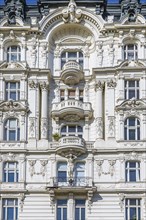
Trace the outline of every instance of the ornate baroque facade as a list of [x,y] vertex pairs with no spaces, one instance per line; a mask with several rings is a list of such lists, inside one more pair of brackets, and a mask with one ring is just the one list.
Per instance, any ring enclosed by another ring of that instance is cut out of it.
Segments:
[[81,0],[59,1],[39,0],[37,5],[27,5],[25,0],[5,0],[5,5],[0,5],[0,153],[0,219],[7,220],[146,220],[146,214],[146,24],[146,5],[142,4],[137,0],[122,0],[117,4],[109,4],[104,0],[95,0],[91,1]]

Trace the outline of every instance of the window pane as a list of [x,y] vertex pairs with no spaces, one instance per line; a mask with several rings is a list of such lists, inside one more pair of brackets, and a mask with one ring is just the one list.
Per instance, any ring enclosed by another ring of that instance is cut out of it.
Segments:
[[129,90],[129,97],[128,98],[130,99],[134,97],[136,97],[135,92],[135,90]]
[[16,83],[14,82],[10,82],[10,89],[16,89]]
[[10,129],[9,134],[9,140],[16,140],[16,132],[15,131],[11,131]]
[[136,162],[129,162],[129,167],[132,168],[136,168]]
[[10,92],[10,99],[15,100],[16,100],[16,92]]
[[14,182],[14,173],[9,173],[8,176],[8,182]]
[[81,211],[81,220],[85,220],[85,208],[82,208]]
[[13,119],[9,120],[10,124],[10,128],[16,128],[16,120],[14,119],[15,120],[11,120]]
[[136,182],[136,170],[131,170],[130,173],[130,181]]
[[135,126],[135,118],[130,118],[129,121],[129,126]]
[[76,127],[74,126],[69,126],[68,131],[69,132],[75,132],[76,131]]
[[80,219],[79,216],[79,209],[77,207],[75,210],[75,220],[79,220]]
[[67,220],[67,208],[64,208],[63,211],[63,220]]
[[57,220],[62,220],[61,217],[61,208],[57,208]]
[[7,215],[8,215],[7,219],[9,220],[13,220],[14,218],[13,219],[14,215],[14,208],[12,207],[8,207],[7,210]]
[[129,140],[135,140],[135,130],[134,129],[132,130],[133,129],[129,130]]
[[135,82],[137,81],[131,81],[133,80],[129,81],[129,87],[135,87]]
[[131,209],[130,207],[130,220],[136,220],[136,208],[132,207]]

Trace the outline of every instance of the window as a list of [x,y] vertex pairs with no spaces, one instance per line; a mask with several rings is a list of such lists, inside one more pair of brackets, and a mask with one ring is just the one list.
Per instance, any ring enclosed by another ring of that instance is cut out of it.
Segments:
[[67,200],[61,199],[62,200],[57,200],[57,220],[67,220]]
[[79,63],[79,65],[83,67],[83,53],[79,51],[68,51],[70,52],[67,51],[65,52],[63,52],[61,56],[61,69],[63,67],[66,62],[70,61],[74,61]]
[[140,199],[126,199],[126,204],[125,202],[126,208],[126,220],[141,220],[141,210],[140,203]]
[[20,83],[18,82],[6,82],[6,100],[14,100],[15,101],[20,100]]
[[83,130],[81,126],[75,125],[66,125],[62,127],[61,130],[61,135],[62,137],[67,136],[77,136],[82,138],[82,136]]
[[4,129],[4,140],[9,141],[19,141],[20,139],[20,132],[19,123],[18,119],[9,119],[5,122]]
[[4,165],[4,172],[3,181],[6,182],[18,182],[18,163],[16,162],[5,162]]
[[14,199],[10,198],[8,199],[3,199],[2,202],[2,220],[18,220],[18,199]]
[[[68,90],[68,99],[77,99],[78,96],[76,94],[76,90],[74,89],[70,90]],[[65,90],[61,89],[63,90],[60,90],[60,100],[63,101],[65,100]],[[79,100],[83,102],[83,91],[81,88],[79,91]]]
[[140,180],[140,163],[138,162],[133,161],[130,161],[126,162],[126,182],[135,182]]
[[9,48],[8,46],[7,53],[7,61],[10,62],[20,61],[21,59],[21,50],[19,46],[10,46]]
[[129,45],[125,45],[124,48],[124,60],[136,60],[138,58],[138,54],[137,45],[133,44],[127,44]]
[[57,165],[57,174],[58,182],[67,182],[67,163],[65,162],[59,162]]
[[76,200],[75,201],[75,220],[85,220],[85,200],[80,200],[82,199],[78,200],[80,199]]
[[139,99],[139,81],[137,80],[126,80],[125,83],[125,99],[131,99],[132,98]]
[[85,181],[85,163],[81,162],[77,162],[75,166],[75,181],[78,186],[84,185]]
[[131,118],[127,118],[125,121],[124,126],[124,140],[140,140],[140,124],[139,119],[132,117]]

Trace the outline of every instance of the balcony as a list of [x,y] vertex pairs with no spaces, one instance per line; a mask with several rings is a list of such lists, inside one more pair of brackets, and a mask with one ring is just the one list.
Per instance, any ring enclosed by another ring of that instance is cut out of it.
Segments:
[[80,155],[86,152],[85,143],[84,139],[77,136],[65,136],[67,137],[63,137],[59,139],[59,141],[57,149],[56,148],[57,153],[64,156],[70,154],[70,152],[75,155]]
[[70,190],[75,191],[73,192],[78,192],[80,193],[88,191],[90,188],[94,188],[92,178],[90,177],[82,177],[78,178],[80,177],[75,178],[75,177],[71,179],[72,178],[68,178],[52,177],[50,183],[50,187],[54,188],[55,190],[59,192],[59,190],[62,192],[70,192]]
[[83,72],[82,67],[79,65],[80,64],[74,61],[67,61],[69,62],[65,63],[62,69],[61,78],[64,83],[68,85],[73,85],[79,83],[81,79],[82,80],[83,78]]
[[81,119],[82,118],[88,117],[91,118],[92,116],[92,111],[91,104],[89,103],[85,103],[78,100],[70,99],[71,100],[66,100],[58,103],[54,103],[52,106],[52,116],[53,118],[58,117],[61,119],[67,120],[70,121],[77,121]]

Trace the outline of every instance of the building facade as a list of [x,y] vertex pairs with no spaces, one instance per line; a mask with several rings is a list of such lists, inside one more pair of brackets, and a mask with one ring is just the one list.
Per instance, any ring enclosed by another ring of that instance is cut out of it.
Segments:
[[81,0],[59,1],[39,0],[37,5],[29,5],[23,0],[5,0],[5,4],[0,6],[0,196],[0,220],[146,220],[146,214],[146,5],[137,0],[122,0],[117,4],[110,4],[103,0],[86,1]]

